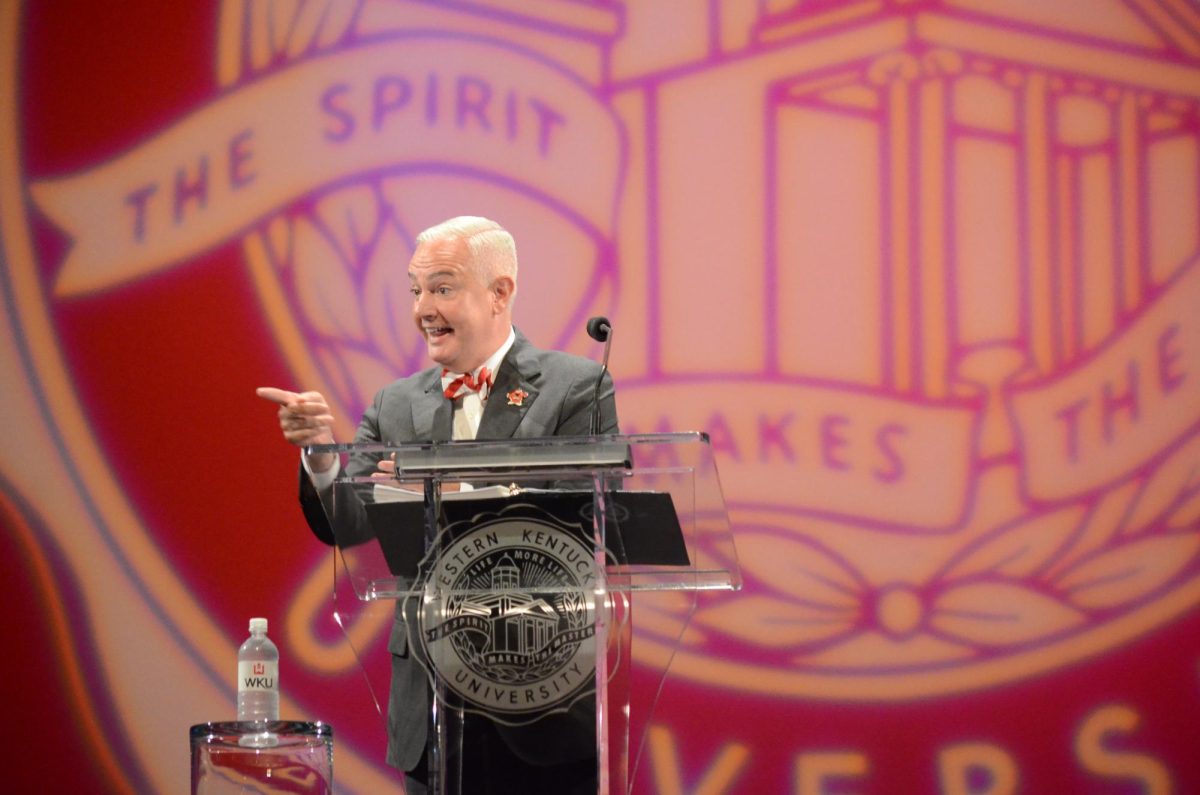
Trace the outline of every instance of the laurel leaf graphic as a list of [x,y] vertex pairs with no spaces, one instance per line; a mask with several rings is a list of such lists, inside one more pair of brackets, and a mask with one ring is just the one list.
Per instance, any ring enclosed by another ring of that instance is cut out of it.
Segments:
[[247,42],[250,67],[255,71],[265,68],[271,63],[272,55],[272,4],[268,2],[248,2],[246,12],[249,17],[247,28]]
[[712,522],[709,518],[697,516],[694,537],[695,537],[697,565],[701,564],[735,570],[741,567],[734,540],[727,526],[719,522]]
[[859,670],[896,670],[917,666],[926,666],[968,659],[979,655],[975,646],[922,633],[900,639],[875,631],[865,631],[805,654],[796,656],[794,662],[807,668],[820,667]]
[[346,34],[352,24],[360,4],[346,0],[306,0],[301,6],[288,37],[286,55],[291,59],[310,49],[318,50],[328,48],[338,43]]
[[336,190],[326,195],[317,203],[316,214],[323,231],[330,237],[334,246],[339,252],[343,261],[354,267],[359,266],[367,259],[366,254],[379,235],[382,217],[376,193],[369,184],[359,184]]
[[1026,577],[1044,565],[1068,540],[1078,527],[1084,512],[1083,506],[1071,505],[1060,509],[1032,516],[984,537],[974,548],[968,547],[958,561],[952,564],[944,578],[954,580],[985,573],[999,574],[1013,578]]
[[299,14],[300,7],[304,4],[301,0],[270,0],[270,12],[268,20],[272,54],[280,53],[285,50],[290,33]]
[[853,628],[856,616],[855,611],[810,606],[771,597],[752,595],[743,598],[723,601],[712,607],[698,611],[694,621],[701,626],[717,630],[728,636],[768,648],[787,648],[824,640],[848,632]]
[[[364,406],[369,404],[375,391],[380,384],[387,383],[395,378],[395,371],[380,359],[355,347],[344,345],[336,341],[332,341],[318,347],[316,351],[324,373],[342,406]],[[357,422],[349,428],[350,434],[346,435],[339,425],[337,438],[352,438]],[[346,419],[357,420],[357,415]]]
[[[691,612],[695,606],[695,594],[676,591],[671,592],[647,592],[637,595],[634,628],[635,634],[649,634],[667,638],[676,638],[685,628],[684,621],[690,619]],[[685,639],[691,645],[703,644],[708,636],[698,628],[694,622],[686,626]]]
[[1173,530],[1191,528],[1200,523],[1200,488],[1183,499],[1171,512],[1168,516],[1165,523],[1167,528]]
[[1047,595],[1017,583],[986,581],[952,587],[935,598],[930,624],[932,628],[946,635],[983,646],[998,647],[1029,643],[1079,626],[1085,618],[1083,613]]
[[1087,608],[1102,608],[1121,605],[1148,594],[1168,581],[1192,562],[1200,548],[1200,536],[1193,534],[1175,534],[1141,539],[1112,547],[1099,554],[1076,565],[1063,575],[1056,584],[1074,604]]
[[381,357],[388,361],[398,372],[412,372],[423,366],[425,359],[424,341],[417,328],[412,311],[413,297],[410,291],[411,284],[405,267],[413,253],[409,243],[390,223],[383,227],[366,264],[366,271],[362,286],[362,303],[371,341]]
[[1121,530],[1121,535],[1128,536],[1142,532],[1160,518],[1188,487],[1200,469],[1200,436],[1172,454],[1157,468],[1141,490],[1131,513]]
[[314,0],[306,0],[294,11],[290,20],[284,48],[285,57],[290,60],[304,54],[313,44],[319,31],[323,28],[322,21],[330,9],[328,2],[318,2]]
[[1091,511],[1085,518],[1082,526],[1058,559],[1041,575],[1044,580],[1053,579],[1077,561],[1106,545],[1116,534],[1141,486],[1139,480],[1132,480],[1105,493],[1096,500]]
[[241,7],[233,0],[227,0],[226,14],[241,16],[245,18],[246,70],[252,73],[271,66],[281,60],[289,60],[336,45],[346,37],[359,13],[362,1],[348,0],[242,0]]
[[[322,390],[329,396],[334,397],[338,405],[366,405],[369,395],[364,399],[357,391],[354,380],[341,360],[342,353],[336,344],[326,343],[319,343],[308,348],[321,369],[323,380]],[[335,420],[335,438],[342,439],[353,438],[354,425],[349,427],[351,436],[344,435],[344,421],[348,418],[337,416]]]
[[858,605],[863,588],[849,567],[816,545],[764,533],[744,532],[737,538],[738,552],[743,571],[780,593],[812,605],[840,608],[853,608]]
[[292,221],[284,213],[271,218],[265,226],[265,232],[260,238],[265,242],[271,263],[276,269],[281,271],[290,267],[293,254]]
[[343,261],[328,239],[308,219],[296,218],[293,227],[295,250],[293,261],[295,271],[294,276],[302,316],[310,322],[317,333],[337,339],[365,342],[368,337],[359,312],[347,311],[348,307],[358,306],[358,297],[348,264]]
[[359,18],[359,13],[363,6],[363,0],[326,0],[328,10],[318,36],[317,43],[317,48],[327,48],[335,45],[352,33],[352,27]]

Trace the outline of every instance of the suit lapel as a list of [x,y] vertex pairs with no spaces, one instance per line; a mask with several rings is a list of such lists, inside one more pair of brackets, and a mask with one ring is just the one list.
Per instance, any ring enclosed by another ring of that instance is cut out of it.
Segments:
[[440,372],[439,368],[434,368],[423,386],[423,390],[413,401],[411,405],[415,438],[419,440],[446,441],[452,439],[453,421],[452,403],[442,394]]
[[482,415],[476,439],[501,439],[512,438],[539,393],[537,385],[540,374],[533,348],[526,338],[517,330],[515,340],[498,371]]

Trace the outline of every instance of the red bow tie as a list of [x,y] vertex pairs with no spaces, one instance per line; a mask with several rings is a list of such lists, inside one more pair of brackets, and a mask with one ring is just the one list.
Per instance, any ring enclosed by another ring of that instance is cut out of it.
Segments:
[[452,400],[460,396],[466,391],[478,392],[482,400],[486,400],[494,378],[486,367],[481,367],[475,376],[469,373],[463,374],[453,373],[444,368],[442,374],[443,391],[445,396]]

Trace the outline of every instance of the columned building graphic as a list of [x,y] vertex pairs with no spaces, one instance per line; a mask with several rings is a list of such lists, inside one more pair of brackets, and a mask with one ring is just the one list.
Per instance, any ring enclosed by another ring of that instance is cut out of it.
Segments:
[[522,655],[531,655],[545,648],[553,637],[558,625],[558,616],[553,607],[544,600],[518,590],[521,586],[519,568],[507,553],[497,561],[491,572],[491,591],[463,601],[460,608],[461,615],[477,615],[487,620],[490,628],[490,645],[484,652],[505,652]]

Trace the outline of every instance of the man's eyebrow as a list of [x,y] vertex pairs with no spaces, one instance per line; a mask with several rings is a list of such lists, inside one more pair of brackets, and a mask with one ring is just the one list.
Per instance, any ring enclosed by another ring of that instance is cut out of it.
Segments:
[[455,277],[456,275],[455,271],[451,270],[443,270],[426,273],[423,277],[419,277],[416,273],[409,272],[410,281],[416,282],[424,278],[425,280],[429,280],[440,277]]

